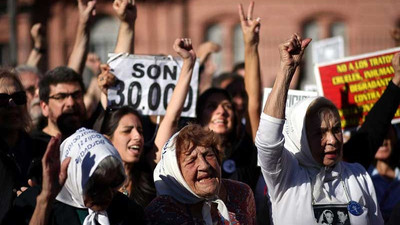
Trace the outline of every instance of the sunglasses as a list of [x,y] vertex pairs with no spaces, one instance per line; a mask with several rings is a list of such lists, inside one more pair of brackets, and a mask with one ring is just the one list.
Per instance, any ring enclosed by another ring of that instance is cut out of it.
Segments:
[[11,94],[11,95],[3,93],[0,93],[0,107],[7,107],[9,104],[11,98],[15,104],[18,105],[22,105],[26,104],[27,100],[26,94],[25,91],[21,91]]

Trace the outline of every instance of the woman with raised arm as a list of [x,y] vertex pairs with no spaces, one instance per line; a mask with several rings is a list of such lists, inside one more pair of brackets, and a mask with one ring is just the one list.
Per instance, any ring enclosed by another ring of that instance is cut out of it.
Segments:
[[[221,164],[222,172],[222,177],[237,180],[246,183],[254,190],[260,173],[257,167],[257,157],[256,150],[254,146],[254,138],[251,133],[246,133],[236,112],[233,100],[229,93],[225,89],[215,88],[210,88],[200,95],[197,102],[196,109],[197,122],[205,129],[213,130],[222,140],[219,149],[223,155]],[[254,1],[249,5],[247,20],[244,17],[243,9],[241,5],[238,6],[239,15],[241,20],[242,29],[245,42],[246,72],[249,78],[245,74],[246,92],[251,86],[254,90],[251,94],[251,101],[258,101],[260,98],[253,94],[260,91],[258,60],[258,33],[260,25],[259,19],[252,19]],[[255,120],[258,122],[259,112],[256,111],[257,103],[249,103],[248,111],[250,119],[250,125],[253,126]]]
[[[129,196],[144,208],[155,196],[155,191],[152,179],[152,173],[156,163],[160,160],[160,150],[165,143],[177,129],[179,119],[189,87],[195,61],[196,55],[192,47],[191,40],[186,38],[182,38],[175,41],[173,48],[183,59],[183,65],[175,88],[167,108],[165,116],[157,132],[154,145],[150,152],[145,152],[142,122],[138,113],[131,107],[125,106],[112,112],[107,112],[104,119],[101,131],[109,138],[120,154],[124,165],[125,171],[128,175],[128,179],[121,188],[120,191]],[[109,71],[108,67],[103,67],[104,71],[99,77],[99,83],[102,84],[101,88],[105,93],[113,76]]]
[[263,175],[267,184],[272,207],[272,216],[274,224],[315,224],[318,220],[318,212],[328,209],[344,210],[349,217],[352,224],[383,224],[383,220],[378,206],[373,185],[366,171],[359,163],[346,163],[341,160],[342,156],[343,140],[340,119],[338,111],[334,104],[325,98],[319,97],[306,99],[296,104],[286,116],[285,110],[288,88],[295,72],[301,61],[304,51],[311,39],[303,39],[295,33],[291,38],[279,46],[280,56],[280,65],[277,77],[271,93],[268,98],[262,115],[256,137],[256,144]]

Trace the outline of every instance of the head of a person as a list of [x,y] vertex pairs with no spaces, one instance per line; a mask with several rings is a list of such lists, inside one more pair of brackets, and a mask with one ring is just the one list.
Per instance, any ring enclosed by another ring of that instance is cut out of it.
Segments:
[[203,128],[207,128],[217,134],[222,135],[228,135],[232,133],[235,129],[237,121],[236,112],[235,114],[234,104],[229,94],[226,90],[217,88],[210,88],[200,95],[197,101],[196,110],[197,121]]
[[239,76],[240,75],[236,75],[232,77],[232,81],[230,83],[226,88],[226,89],[232,98],[233,102],[238,113],[241,117],[244,116],[247,109],[248,101],[248,96],[246,91],[243,77]]
[[87,56],[86,63],[85,65],[92,70],[92,71],[96,76],[101,72],[100,69],[101,62],[100,58],[97,54],[93,52],[89,52]]
[[337,212],[338,220],[341,224],[345,224],[346,220],[347,222],[348,217],[347,213],[343,212],[345,211],[338,210]]
[[332,224],[334,219],[334,215],[332,211],[330,210],[324,210],[323,213],[323,221],[321,222],[328,224]]
[[125,174],[120,160],[112,156],[108,156],[102,160],[92,174],[83,189],[84,203],[86,207],[91,209],[94,211],[102,211],[107,209],[111,202],[115,194],[119,189],[122,185],[125,179]]
[[143,129],[139,113],[136,110],[129,106],[124,106],[114,111],[105,119],[104,124],[102,129],[102,133],[108,137],[118,151],[124,163],[137,163],[142,155],[144,147],[144,142]]
[[107,138],[93,130],[81,128],[62,142],[60,149],[60,162],[68,157],[72,158],[67,170],[68,177],[63,188],[58,195],[56,199],[68,205],[79,208],[89,208],[96,212],[106,210],[110,204],[114,196],[122,185],[125,180],[125,174],[122,162],[117,151]]
[[381,145],[375,155],[375,159],[378,160],[385,161],[391,163],[391,161],[397,161],[398,159],[398,151],[394,151],[396,146],[397,141],[397,137],[395,128],[391,125],[388,130],[388,132],[383,142],[382,147]]
[[219,190],[221,181],[221,170],[220,165],[221,161],[218,149],[217,148],[219,139],[216,136],[213,131],[205,130],[200,126],[196,124],[190,124],[183,128],[176,137],[176,155],[179,168],[184,179],[187,184],[192,191],[192,192],[201,197],[206,198],[211,197],[217,194]]
[[307,140],[313,158],[318,164],[331,167],[335,165],[342,157],[343,138],[339,113],[335,105],[329,100],[322,97],[317,98],[308,106],[305,117],[305,125]]
[[27,97],[22,84],[17,75],[9,70],[5,69],[0,69],[0,126],[3,131],[8,130],[23,130],[29,132],[31,124],[31,120],[27,108]]
[[239,76],[238,74],[234,74],[229,72],[224,72],[213,78],[212,83],[212,87],[225,89],[229,84],[233,81],[234,77]]
[[34,107],[39,107],[39,111],[40,110],[39,101],[39,82],[42,76],[41,72],[35,67],[27,65],[21,65],[17,67],[16,66],[15,70],[23,86],[27,96],[27,105],[29,110]]
[[39,89],[40,105],[44,116],[47,117],[49,123],[56,125],[58,119],[62,114],[66,114],[65,118],[68,123],[65,123],[77,128],[81,127],[83,122],[86,118],[86,111],[83,99],[85,91],[84,85],[82,81],[82,77],[72,69],[64,66],[48,71],[39,83]]
[[244,77],[245,73],[245,63],[243,62],[239,62],[235,64],[233,68],[232,73],[234,73],[238,74],[243,77]]

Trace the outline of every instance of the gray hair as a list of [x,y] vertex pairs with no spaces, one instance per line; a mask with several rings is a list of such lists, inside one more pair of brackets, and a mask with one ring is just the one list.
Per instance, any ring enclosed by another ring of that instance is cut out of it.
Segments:
[[19,75],[23,73],[33,73],[38,75],[39,77],[39,79],[41,79],[43,75],[39,70],[38,68],[33,66],[27,65],[20,65],[15,68],[15,73],[16,71],[17,75]]
[[105,199],[113,197],[113,191],[121,186],[125,180],[126,176],[122,162],[117,158],[113,156],[108,156],[100,162],[95,170],[87,182],[84,186],[84,190],[83,192],[85,196],[90,196],[93,201],[101,201]]

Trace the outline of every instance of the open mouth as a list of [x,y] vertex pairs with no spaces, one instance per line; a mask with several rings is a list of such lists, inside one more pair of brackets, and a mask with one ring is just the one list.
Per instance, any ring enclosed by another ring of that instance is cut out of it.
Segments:
[[139,152],[141,148],[140,149],[140,145],[132,145],[127,148],[132,151],[136,151]]
[[203,175],[198,177],[198,179],[197,179],[199,183],[206,183],[212,181],[216,180],[215,179],[215,178],[216,177],[211,174],[206,174],[208,175]]
[[338,152],[336,151],[328,151],[330,152],[325,152],[324,155],[326,157],[329,159],[336,159],[338,155]]
[[221,125],[225,125],[226,124],[226,120],[222,119],[215,119],[214,121],[213,119],[213,124]]

